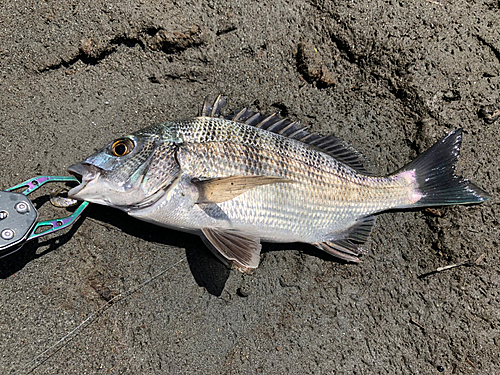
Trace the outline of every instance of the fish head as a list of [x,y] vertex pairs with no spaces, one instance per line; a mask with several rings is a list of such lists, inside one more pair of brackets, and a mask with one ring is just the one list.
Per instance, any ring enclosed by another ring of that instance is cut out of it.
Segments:
[[177,147],[173,140],[166,139],[154,131],[145,130],[117,139],[110,143],[81,162],[70,166],[67,171],[80,179],[81,183],[68,192],[68,197],[122,209],[126,211],[149,206],[157,201],[175,181],[180,169],[175,156]]

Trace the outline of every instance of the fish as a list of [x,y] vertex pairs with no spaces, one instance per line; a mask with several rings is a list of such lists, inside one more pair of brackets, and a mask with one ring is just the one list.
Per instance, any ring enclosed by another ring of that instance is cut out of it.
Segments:
[[400,170],[385,176],[378,176],[369,172],[364,156],[341,138],[311,132],[297,121],[281,117],[279,113],[264,115],[246,107],[226,117],[221,113],[227,99],[220,94],[211,106],[206,98],[196,118],[153,125],[113,141],[81,162],[70,166],[67,170],[82,182],[68,192],[68,197],[117,208],[135,218],[161,226],[199,235],[210,250],[227,265],[248,273],[253,272],[259,265],[262,242],[286,243],[297,242],[310,244],[345,262],[359,262],[376,221],[377,214],[391,210],[438,206],[481,203],[489,199],[489,194],[463,177],[455,175],[463,134],[462,129],[454,130]]

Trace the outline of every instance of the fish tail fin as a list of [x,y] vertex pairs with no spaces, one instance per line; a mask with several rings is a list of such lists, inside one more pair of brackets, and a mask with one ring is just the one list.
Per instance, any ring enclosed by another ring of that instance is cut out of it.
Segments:
[[489,194],[466,179],[455,174],[456,165],[459,157],[462,138],[462,129],[457,129],[433,145],[416,159],[400,170],[398,174],[416,179],[417,188],[414,194],[415,198],[408,207],[422,207],[464,204],[480,203],[490,198]]

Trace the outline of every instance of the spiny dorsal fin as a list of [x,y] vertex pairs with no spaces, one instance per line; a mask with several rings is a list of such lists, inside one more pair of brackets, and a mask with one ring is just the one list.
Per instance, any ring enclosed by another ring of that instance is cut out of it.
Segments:
[[202,107],[199,112],[198,116],[211,117],[215,117],[219,118],[221,109],[226,105],[226,99],[223,95],[219,95],[216,99],[213,105],[211,105],[210,106],[208,97],[209,96],[205,97]]
[[[225,119],[249,125],[281,135],[310,145],[328,154],[344,164],[363,174],[369,174],[365,167],[366,161],[365,157],[346,142],[339,138],[330,135],[324,136],[320,134],[308,132],[308,127],[302,126],[299,121],[295,121],[283,118],[277,113],[269,115],[263,115],[248,108],[244,108],[236,111],[233,115],[223,117]],[[219,95],[211,107],[208,103],[208,98],[205,99],[203,106],[198,115],[202,116],[215,117],[219,118],[222,107],[227,103],[223,96]]]

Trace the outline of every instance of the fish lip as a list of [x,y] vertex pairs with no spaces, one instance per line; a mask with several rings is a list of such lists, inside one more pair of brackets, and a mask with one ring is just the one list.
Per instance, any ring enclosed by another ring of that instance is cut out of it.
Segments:
[[93,165],[85,163],[79,163],[71,165],[67,168],[67,172],[74,176],[82,182],[75,187],[69,190],[67,194],[69,198],[80,199],[77,195],[82,190],[86,187],[88,183],[96,179],[100,174],[102,170],[99,168]]

